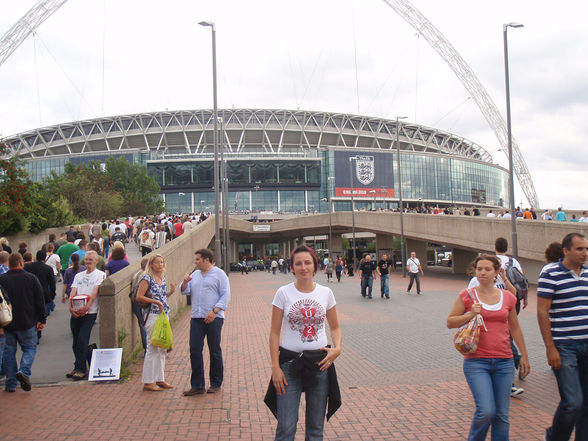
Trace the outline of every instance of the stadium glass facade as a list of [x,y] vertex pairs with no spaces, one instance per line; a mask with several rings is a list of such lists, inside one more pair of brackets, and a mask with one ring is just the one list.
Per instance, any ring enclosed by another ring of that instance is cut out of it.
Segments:
[[[398,159],[395,139],[400,138],[403,198],[408,205],[476,205],[494,207],[508,207],[508,171],[492,163],[490,155],[481,147],[455,135],[416,125],[360,116],[304,111],[238,109],[218,111],[224,122],[220,138],[223,157],[227,165],[228,189],[228,209],[236,211],[327,211],[330,200],[335,210],[349,210],[352,190],[357,209],[396,208],[398,204]],[[3,140],[24,160],[26,169],[33,180],[43,180],[51,171],[62,172],[66,162],[82,163],[93,159],[103,163],[108,156],[125,156],[130,162],[143,164],[161,187],[161,195],[170,211],[212,211],[214,206],[212,128],[212,112],[201,110],[129,115],[70,123],[23,133]]]

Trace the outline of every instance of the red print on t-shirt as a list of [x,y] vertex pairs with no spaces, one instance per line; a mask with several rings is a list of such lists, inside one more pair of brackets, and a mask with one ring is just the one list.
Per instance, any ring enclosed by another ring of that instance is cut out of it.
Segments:
[[323,325],[325,318],[325,311],[321,304],[312,299],[301,299],[292,305],[288,313],[288,319],[291,329],[299,332],[302,342],[310,342],[318,340],[318,331]]

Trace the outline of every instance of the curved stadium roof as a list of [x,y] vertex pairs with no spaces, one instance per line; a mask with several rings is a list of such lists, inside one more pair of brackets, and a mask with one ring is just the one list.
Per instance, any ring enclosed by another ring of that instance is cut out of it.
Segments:
[[[154,157],[208,155],[213,153],[213,110],[182,110],[133,114],[84,120],[40,128],[14,135],[2,140],[23,160],[56,156],[115,152],[120,153],[133,150],[152,151]],[[396,132],[396,121],[371,117],[318,111],[254,109],[219,109],[218,114],[225,128],[224,142],[226,156],[238,156],[252,154],[256,156],[306,155],[309,150],[328,147],[347,148],[375,148],[387,150],[395,148]],[[400,142],[402,151],[410,151],[447,154],[492,163],[491,155],[480,146],[462,137],[433,128],[402,122],[400,126]]]

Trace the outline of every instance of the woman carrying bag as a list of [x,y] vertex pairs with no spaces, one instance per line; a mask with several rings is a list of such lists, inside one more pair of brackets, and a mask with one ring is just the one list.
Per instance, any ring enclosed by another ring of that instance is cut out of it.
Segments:
[[[283,286],[276,292],[273,303],[269,343],[272,366],[272,378],[265,401],[278,420],[275,441],[295,440],[301,391],[305,390],[306,406],[306,440],[315,441],[322,440],[325,415],[329,418],[340,404],[340,396],[333,362],[341,353],[342,336],[338,321],[334,296],[332,290],[314,282],[313,278],[318,268],[318,260],[313,250],[303,245],[293,251],[290,260],[291,269],[296,279],[293,283]],[[325,323],[329,324],[333,347],[328,346]],[[280,342],[280,335],[283,328],[283,333]],[[327,414],[327,402],[330,407]]]
[[480,255],[473,262],[475,274],[480,284],[478,287],[460,292],[456,299],[447,319],[447,328],[458,328],[481,314],[485,328],[481,330],[477,347],[464,356],[463,370],[476,404],[476,408],[467,441],[484,441],[490,427],[492,427],[491,440],[496,441],[509,441],[509,410],[511,386],[514,373],[513,356],[509,336],[512,336],[521,353],[520,370],[522,377],[528,375],[530,368],[525,343],[515,310],[516,298],[511,292],[493,287],[501,268],[501,262],[497,257],[489,255]]
[[142,379],[145,391],[160,391],[166,389],[171,389],[174,387],[164,380],[164,373],[167,350],[153,345],[150,338],[157,320],[161,312],[168,314],[170,310],[167,300],[167,296],[174,293],[176,285],[170,282],[170,291],[167,293],[167,285],[165,277],[165,263],[163,257],[159,254],[154,254],[149,257],[145,273],[141,279],[137,292],[136,301],[139,303],[151,304],[145,324],[146,335],[148,339],[146,352],[144,360]]

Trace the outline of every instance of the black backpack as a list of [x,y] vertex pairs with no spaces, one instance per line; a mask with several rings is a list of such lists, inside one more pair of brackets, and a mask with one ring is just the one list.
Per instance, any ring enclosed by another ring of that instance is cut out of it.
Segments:
[[518,300],[526,299],[528,294],[529,283],[527,278],[523,274],[520,270],[513,265],[513,258],[509,256],[509,261],[505,268],[507,277],[516,290],[516,295]]

